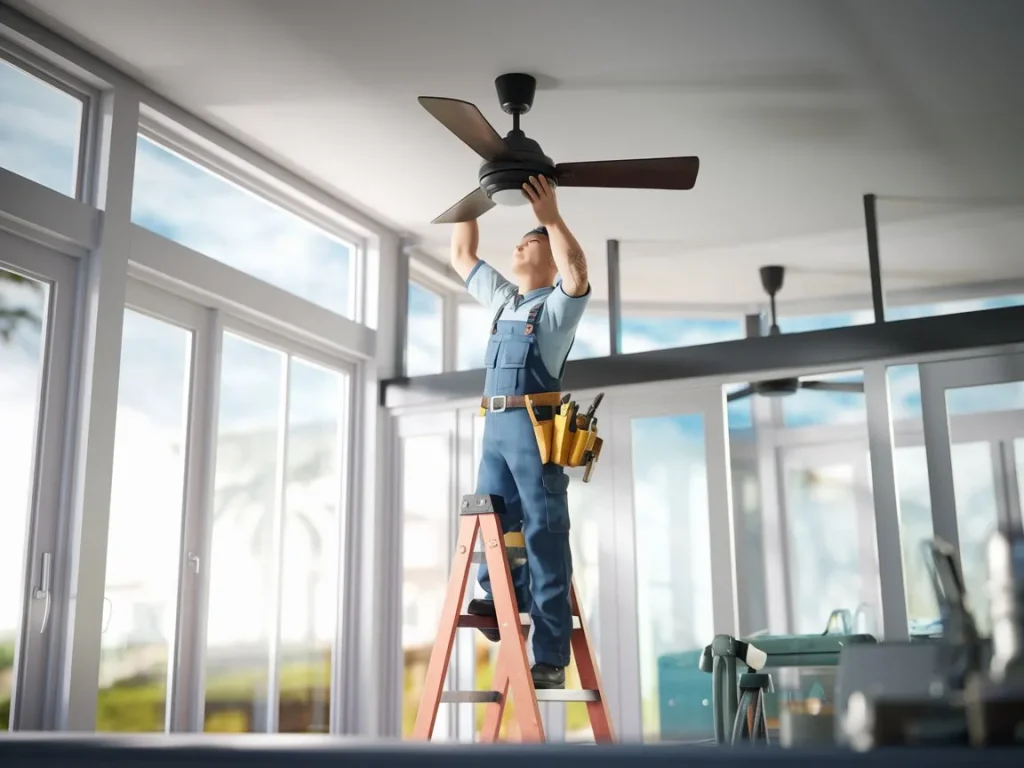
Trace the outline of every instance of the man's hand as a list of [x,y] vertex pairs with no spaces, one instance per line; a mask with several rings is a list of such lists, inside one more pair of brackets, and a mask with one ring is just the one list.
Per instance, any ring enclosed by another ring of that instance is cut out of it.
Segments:
[[560,218],[555,192],[545,176],[541,175],[537,177],[531,176],[528,182],[523,185],[524,194],[530,199],[533,210],[539,224],[546,227],[551,226]]
[[530,177],[530,182],[524,185],[524,192],[529,198],[539,224],[547,228],[552,254],[562,282],[562,289],[569,297],[579,297],[585,295],[589,289],[588,268],[583,250],[566,225],[559,212],[554,189],[542,174],[540,177]]

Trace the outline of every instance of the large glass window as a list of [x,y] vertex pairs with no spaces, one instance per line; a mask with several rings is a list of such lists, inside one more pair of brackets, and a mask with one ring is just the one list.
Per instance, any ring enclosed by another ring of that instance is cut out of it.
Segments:
[[[448,585],[451,547],[449,532],[454,508],[450,494],[452,444],[448,433],[406,436],[401,442],[403,526],[402,639],[404,670],[402,729],[404,738],[411,735],[419,705],[430,655],[438,630],[438,624]],[[445,730],[441,724],[449,715],[442,709],[435,730],[436,737],[442,738]],[[475,579],[475,566],[471,571],[470,580]]]
[[168,664],[174,639],[182,529],[187,423],[192,347],[192,332],[128,309],[124,318],[109,526],[102,643],[97,710],[97,731],[164,731],[167,696]]
[[0,151],[0,166],[70,197],[76,197],[79,173],[79,156],[84,106],[82,100],[38,78],[0,58]]
[[[342,488],[341,449],[345,428],[347,376],[226,332],[223,343],[207,638],[205,731],[246,732],[325,732],[329,727],[331,656],[338,620],[337,582]],[[277,711],[271,715],[267,708],[274,690],[278,694]]]
[[[676,316],[651,316],[624,314],[622,319],[621,340],[621,350],[624,354],[663,349],[693,346],[742,339],[744,335],[744,324],[741,318],[729,319],[695,318]],[[604,332],[608,335],[607,324]]]
[[351,317],[354,310],[354,268],[356,256],[353,247],[307,222],[148,139],[139,135],[137,142],[132,221],[136,224],[346,317]]
[[705,738],[711,735],[710,711],[697,696],[687,696],[685,692],[705,688],[709,683],[698,669],[699,653],[714,633],[711,591],[710,539],[704,422],[702,414],[679,415],[636,419],[632,421],[633,500],[636,531],[637,563],[637,624],[639,632],[642,722],[645,740],[681,740]]
[[439,373],[443,370],[444,325],[443,314],[443,300],[441,296],[410,280],[408,292],[408,319],[406,349],[406,373],[410,376],[425,375]]
[[22,582],[31,506],[39,400],[46,333],[45,324],[49,294],[48,286],[0,268],[0,422],[3,426],[3,439],[0,443],[0,546],[0,732],[9,729],[15,650],[21,626],[23,589]]

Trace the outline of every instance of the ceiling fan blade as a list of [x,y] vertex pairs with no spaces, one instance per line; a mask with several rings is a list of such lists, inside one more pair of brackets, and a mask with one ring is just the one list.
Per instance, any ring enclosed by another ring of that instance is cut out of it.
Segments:
[[433,224],[448,223],[456,223],[474,220],[496,206],[487,196],[483,189],[479,187],[473,191],[432,221]]
[[686,190],[694,188],[699,169],[699,157],[675,157],[569,163],[563,163],[556,166],[557,182],[560,186],[614,188]]
[[489,161],[508,150],[505,142],[473,103],[447,98],[421,96],[417,100],[427,111],[485,160]]
[[864,384],[860,382],[813,381],[800,381],[800,387],[806,389],[837,392],[860,393],[864,393]]
[[750,396],[754,393],[754,389],[751,385],[727,394],[727,402],[732,402]]

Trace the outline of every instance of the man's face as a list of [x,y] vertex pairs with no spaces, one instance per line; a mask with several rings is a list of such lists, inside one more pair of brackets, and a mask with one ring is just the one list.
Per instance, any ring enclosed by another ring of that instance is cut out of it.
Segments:
[[528,276],[538,279],[545,279],[550,274],[552,282],[557,271],[555,267],[549,241],[545,235],[537,233],[529,233],[523,237],[515,248],[513,256],[513,273],[520,278]]

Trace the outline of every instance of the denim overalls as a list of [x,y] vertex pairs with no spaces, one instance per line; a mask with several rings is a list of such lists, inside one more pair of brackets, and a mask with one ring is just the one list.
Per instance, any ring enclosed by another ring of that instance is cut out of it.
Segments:
[[[534,629],[533,646],[535,662],[561,667],[569,666],[572,623],[569,592],[572,571],[567,494],[569,479],[562,467],[554,463],[542,464],[532,424],[526,408],[511,408],[499,413],[500,401],[486,413],[482,458],[478,474],[477,493],[503,496],[506,512],[500,523],[506,532],[523,530],[527,552],[527,563],[511,569],[519,611],[530,613]],[[561,376],[553,378],[544,364],[537,343],[537,319],[544,306],[543,300],[531,308],[528,321],[499,319],[515,293],[499,309],[493,321],[485,358],[486,372],[484,396],[489,398],[561,391]],[[480,565],[478,581],[490,599],[490,585],[486,564]]]

